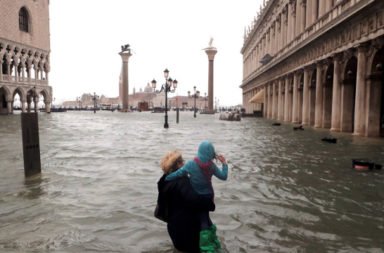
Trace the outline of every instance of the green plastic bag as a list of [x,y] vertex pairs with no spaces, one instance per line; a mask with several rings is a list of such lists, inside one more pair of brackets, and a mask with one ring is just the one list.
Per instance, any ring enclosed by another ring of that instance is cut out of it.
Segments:
[[217,250],[221,249],[221,245],[219,240],[216,234],[216,227],[214,224],[208,229],[207,229],[200,231],[200,239],[199,243],[200,247],[200,252],[203,253],[215,253],[218,251]]

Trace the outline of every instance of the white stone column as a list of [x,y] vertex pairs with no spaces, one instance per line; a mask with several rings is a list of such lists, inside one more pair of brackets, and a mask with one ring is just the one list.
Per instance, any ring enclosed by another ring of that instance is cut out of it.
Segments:
[[[312,19],[311,20],[311,24],[315,23],[316,22],[318,17],[317,16],[318,11],[317,8],[316,1],[318,0],[310,0],[311,4],[311,15]],[[321,0],[319,1],[323,1],[325,0]]]
[[280,78],[278,81],[278,99],[277,103],[278,111],[277,119],[281,121],[283,120],[283,114],[282,97],[282,81]]
[[272,84],[272,118],[275,119],[276,119],[276,114],[277,110],[276,105],[276,86],[274,82]]
[[7,101],[7,113],[10,114],[12,113],[12,102],[14,101]]
[[292,12],[291,3],[289,3],[288,6],[288,13],[287,30],[287,43],[288,45],[291,41],[293,37],[294,30],[293,27],[294,27],[293,16]]
[[46,101],[45,104],[45,109],[46,113],[50,113],[51,111],[51,102]]
[[325,14],[326,8],[326,1],[328,0],[319,0],[319,17],[321,17]]
[[301,32],[302,15],[302,10],[301,6],[302,8],[301,0],[296,0],[296,22],[295,27],[296,27],[295,29],[296,33],[295,31],[295,36],[298,36]]
[[306,7],[307,9],[306,0],[300,0],[301,17],[300,26],[300,33],[303,33],[305,30],[306,26],[307,22],[306,24],[307,16],[306,18],[307,12]]
[[325,7],[325,11],[326,13],[331,10],[333,6],[332,7],[333,0],[326,0]]
[[309,106],[310,108],[309,99],[309,76],[311,69],[309,68],[305,68],[304,71],[304,76],[303,93],[303,97],[302,120],[302,124],[305,125],[309,125],[309,111],[310,113]]
[[316,88],[315,117],[315,123],[314,127],[317,128],[321,127],[322,126],[322,122],[323,102],[323,91],[322,72],[322,65],[321,63],[317,63],[316,68]]
[[129,95],[129,86],[128,69],[128,65],[129,57],[132,55],[130,50],[128,49],[127,51],[123,51],[119,53],[122,59],[122,71],[121,69],[122,75],[122,94],[118,94],[121,96],[122,103],[122,107],[121,111],[124,112],[128,112],[129,110],[129,103],[128,99]]
[[27,112],[26,104],[25,100],[26,101],[25,99],[21,98],[20,99],[21,106],[21,110],[23,113]]
[[306,3],[306,26],[305,28],[311,25],[313,21],[312,20],[312,4],[313,6],[312,0],[307,0]]
[[335,55],[333,59],[334,68],[333,75],[333,82],[332,103],[332,112],[331,127],[330,131],[340,131],[341,125],[341,116],[340,112],[341,108],[341,82],[340,75],[341,77],[340,68],[340,56],[336,55]]
[[269,100],[268,98],[269,103],[268,118],[271,119],[272,119],[273,111],[273,96],[272,91],[273,93],[272,86],[271,84],[268,84],[268,92]]
[[296,9],[296,0],[294,0],[291,5],[292,22],[291,25],[291,41],[294,40],[297,34],[296,23],[297,14]]
[[280,12],[279,16],[278,21],[277,38],[276,36],[277,40],[277,51],[280,51],[282,47],[282,15]]
[[288,77],[286,77],[283,79],[284,85],[284,121],[288,121],[288,96],[287,98],[288,94]]
[[[380,115],[381,107],[379,106],[383,98],[381,97],[383,86],[382,88],[382,84],[383,72],[381,71],[377,73],[372,73],[367,81],[367,107],[366,111],[368,112],[366,116],[366,125],[365,136],[370,137],[380,137]],[[375,71],[377,70],[372,70]]]
[[283,29],[282,38],[282,48],[286,47],[288,39],[288,7],[287,5],[283,11],[283,16],[282,25]]
[[208,109],[207,109],[210,114],[213,114],[214,112],[213,104],[214,92],[214,58],[217,52],[217,50],[215,47],[211,46],[208,46],[210,47],[204,49],[208,57],[209,64],[208,69]]
[[292,123],[298,123],[298,74],[296,73],[294,73],[293,78],[293,95],[292,116]]
[[366,54],[367,48],[363,45],[358,47],[357,62],[357,69],[356,86],[355,107],[354,116],[355,120],[354,121],[354,135],[364,135],[365,129],[364,115],[368,114],[365,110],[365,101],[366,85],[365,81],[366,75]]
[[20,81],[18,69],[19,59],[19,53],[15,53],[13,57],[13,64],[15,72],[15,82],[19,82]]
[[268,118],[268,92],[267,85],[264,85],[263,90],[264,88],[264,101],[263,112],[263,116],[264,118]]

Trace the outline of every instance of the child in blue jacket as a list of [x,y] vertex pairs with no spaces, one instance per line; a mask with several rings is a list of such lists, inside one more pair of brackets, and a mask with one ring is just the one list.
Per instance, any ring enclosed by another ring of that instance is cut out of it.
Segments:
[[[189,176],[192,187],[199,194],[213,200],[214,196],[214,192],[211,180],[213,175],[222,180],[226,180],[228,176],[228,166],[225,157],[221,155],[216,155],[214,147],[210,141],[203,141],[199,146],[197,155],[194,159],[187,162],[183,167],[167,176],[165,181],[168,181],[185,176]],[[216,237],[216,228],[209,216],[209,212],[202,212],[200,216],[201,229],[200,236],[200,248],[202,252],[215,252],[214,249],[220,248],[220,244]],[[222,164],[222,168],[220,170],[213,161],[216,157]],[[213,239],[216,243],[211,243]],[[206,238],[214,236],[215,238]]]

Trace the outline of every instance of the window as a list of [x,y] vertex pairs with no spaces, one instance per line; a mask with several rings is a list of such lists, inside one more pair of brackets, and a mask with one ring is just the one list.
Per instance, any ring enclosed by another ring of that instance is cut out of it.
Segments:
[[24,7],[22,7],[19,12],[19,28],[21,31],[28,32],[30,31],[29,26],[29,15],[27,9]]

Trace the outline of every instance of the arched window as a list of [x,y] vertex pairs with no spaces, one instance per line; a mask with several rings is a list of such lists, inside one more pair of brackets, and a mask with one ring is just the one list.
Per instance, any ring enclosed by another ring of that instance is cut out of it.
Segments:
[[28,32],[30,31],[29,26],[29,14],[26,8],[24,7],[22,7],[19,12],[19,28],[21,31]]

